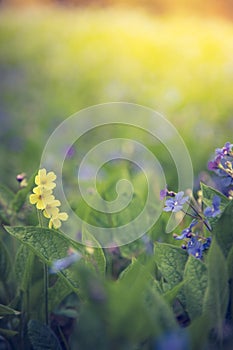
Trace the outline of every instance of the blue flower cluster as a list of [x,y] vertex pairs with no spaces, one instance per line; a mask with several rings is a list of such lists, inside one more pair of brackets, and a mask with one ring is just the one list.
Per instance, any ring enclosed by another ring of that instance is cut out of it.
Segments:
[[187,250],[188,254],[193,256],[199,259],[203,259],[203,252],[209,248],[211,243],[211,236],[206,237],[205,232],[205,228],[209,232],[211,232],[211,227],[208,219],[213,218],[221,214],[220,206],[221,200],[220,196],[214,195],[212,201],[211,206],[205,208],[204,212],[201,206],[196,202],[194,198],[190,198],[187,196],[184,197],[184,192],[182,191],[176,193],[172,191],[168,191],[166,187],[165,189],[161,190],[160,195],[161,200],[166,199],[165,204],[164,211],[168,212],[170,211],[175,213],[183,210],[183,206],[186,202],[188,204],[191,211],[191,213],[187,211],[186,214],[193,218],[189,226],[182,231],[180,235],[173,234],[174,239],[179,240],[183,240],[182,248]]
[[219,178],[220,176],[220,188],[223,188],[223,192],[229,194],[230,190],[231,192],[233,188],[233,153],[232,149],[233,145],[229,142],[226,142],[224,146],[221,148],[217,148],[215,151],[215,155],[214,159],[208,162],[208,169],[215,172],[215,173]]

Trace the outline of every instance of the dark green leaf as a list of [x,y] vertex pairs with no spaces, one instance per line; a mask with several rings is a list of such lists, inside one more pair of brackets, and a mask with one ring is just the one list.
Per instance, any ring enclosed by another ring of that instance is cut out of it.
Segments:
[[210,250],[209,250],[207,263],[208,273],[208,282],[206,292],[204,297],[203,306],[203,311],[205,316],[208,317],[210,327],[216,327],[220,335],[223,320],[224,320],[229,300],[229,292],[228,277],[227,264],[223,254],[220,248],[217,243],[216,239],[214,239],[211,244]]
[[64,298],[70,293],[72,292],[72,290],[60,276],[59,276],[56,282],[53,286],[48,289],[48,299],[49,311],[52,312],[55,308],[55,307],[59,305]]
[[34,350],[62,350],[62,348],[56,336],[52,330],[47,326],[36,320],[30,320],[28,324],[28,334],[29,338]]
[[201,189],[203,197],[203,201],[206,206],[211,206],[212,204],[213,197],[216,195],[221,198],[220,206],[221,210],[224,210],[225,206],[229,204],[229,200],[227,197],[217,190],[213,188],[202,183],[201,184]]
[[171,289],[180,282],[183,278],[183,274],[186,262],[188,258],[187,252],[178,247],[169,244],[161,243],[155,243],[155,260],[158,267],[163,277],[164,281],[163,286],[165,292]]
[[184,276],[185,283],[184,290],[186,302],[186,309],[188,313],[191,320],[201,315],[202,311],[203,301],[204,294],[207,286],[207,269],[205,264],[201,261],[190,255],[185,267]]
[[16,315],[20,314],[20,312],[13,309],[7,306],[0,304],[0,316],[11,315]]
[[227,257],[228,254],[233,245],[233,200],[229,202],[229,203],[226,207],[214,228],[213,233],[225,257]]
[[32,277],[34,258],[34,253],[30,250],[28,246],[26,245],[21,244],[17,252],[15,263],[15,268],[16,278],[17,278],[20,290],[24,291],[25,292],[28,288]]
[[0,280],[1,280],[5,282],[9,277],[12,267],[12,262],[8,251],[2,240],[0,240]]
[[13,337],[19,333],[16,331],[11,330],[7,329],[0,328],[0,334],[7,338],[9,338]]
[[[59,259],[66,257],[68,253],[68,249],[71,247],[79,251],[83,255],[85,254],[85,250],[84,246],[78,243],[70,238],[66,235],[57,231],[45,228],[35,227],[15,227],[5,226],[6,231],[15,237],[30,248],[43,262],[51,266],[53,262]],[[78,277],[76,272],[71,268],[60,271],[58,271],[58,275],[60,275],[73,291],[78,292]]]

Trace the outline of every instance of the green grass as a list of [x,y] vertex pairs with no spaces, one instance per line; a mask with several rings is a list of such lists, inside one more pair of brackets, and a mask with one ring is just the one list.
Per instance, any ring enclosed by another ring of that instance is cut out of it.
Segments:
[[52,8],[17,11],[13,10],[2,10],[0,16],[0,91],[1,145],[0,158],[1,162],[0,181],[15,187],[15,175],[23,170],[31,174],[40,161],[40,156],[47,139],[58,124],[63,120],[80,109],[96,104],[113,101],[124,101],[145,105],[162,113],[173,123],[184,139],[190,152],[196,174],[204,168],[212,151],[226,141],[231,140],[233,123],[232,115],[233,109],[232,89],[233,67],[233,25],[223,20],[189,17],[152,17],[138,12],[118,10],[64,10]]

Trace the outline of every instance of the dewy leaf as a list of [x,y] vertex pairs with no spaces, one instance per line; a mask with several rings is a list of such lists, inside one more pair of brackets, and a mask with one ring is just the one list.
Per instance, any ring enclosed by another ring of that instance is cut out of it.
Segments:
[[30,320],[28,324],[28,334],[29,338],[34,350],[62,350],[62,348],[54,332],[47,326],[36,320]]
[[13,309],[7,306],[0,304],[0,316],[13,315],[19,315],[20,313],[20,312]]
[[[67,255],[68,249],[71,247],[75,249],[84,254],[84,246],[80,244],[68,237],[68,236],[57,231],[45,228],[35,227],[15,227],[5,226],[6,231],[15,237],[30,248],[43,262],[49,265],[52,265],[53,261],[63,258]],[[78,292],[78,277],[76,273],[71,269],[66,269],[62,271],[58,271],[58,275],[60,275],[72,289],[73,291]]]
[[201,315],[202,311],[204,294],[207,286],[207,269],[205,264],[201,261],[190,255],[186,264],[184,274],[184,279],[186,282],[184,286],[184,290],[186,303],[186,309],[188,313],[191,320]]
[[183,279],[183,274],[186,262],[188,258],[187,252],[178,247],[169,244],[161,243],[155,243],[155,260],[160,271],[165,281],[164,287],[166,288],[165,292],[166,291],[171,289]]
[[215,236],[219,246],[220,246],[225,257],[227,257],[228,254],[233,245],[233,228],[232,230],[233,224],[233,200],[229,202],[229,203],[226,207],[221,216],[217,222],[213,230],[213,235]]
[[220,205],[220,209],[223,210],[229,204],[229,200],[227,197],[217,190],[213,188],[202,183],[200,184],[203,197],[203,201],[206,206],[211,206],[212,204],[213,197],[216,195],[221,199]]
[[208,255],[207,265],[208,271],[208,283],[206,292],[204,297],[203,306],[203,311],[205,316],[208,317],[210,327],[216,327],[220,335],[222,328],[222,323],[225,317],[226,312],[229,300],[229,292],[228,277],[227,264],[223,254],[220,248],[217,243],[216,239],[213,239]]

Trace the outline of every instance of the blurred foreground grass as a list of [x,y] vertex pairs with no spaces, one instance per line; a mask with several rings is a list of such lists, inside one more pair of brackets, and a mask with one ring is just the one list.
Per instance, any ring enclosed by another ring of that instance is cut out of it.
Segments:
[[138,12],[114,10],[67,10],[55,8],[45,9],[3,10],[0,14],[0,135],[1,141],[0,160],[1,164],[0,181],[14,188],[15,174],[24,171],[31,173],[39,163],[40,156],[47,139],[58,124],[70,115],[81,109],[96,104],[113,101],[124,101],[145,105],[160,112],[173,123],[184,139],[190,152],[196,174],[204,168],[211,152],[226,141],[232,141],[233,113],[232,85],[233,77],[233,25],[220,19],[185,17],[152,17]]

